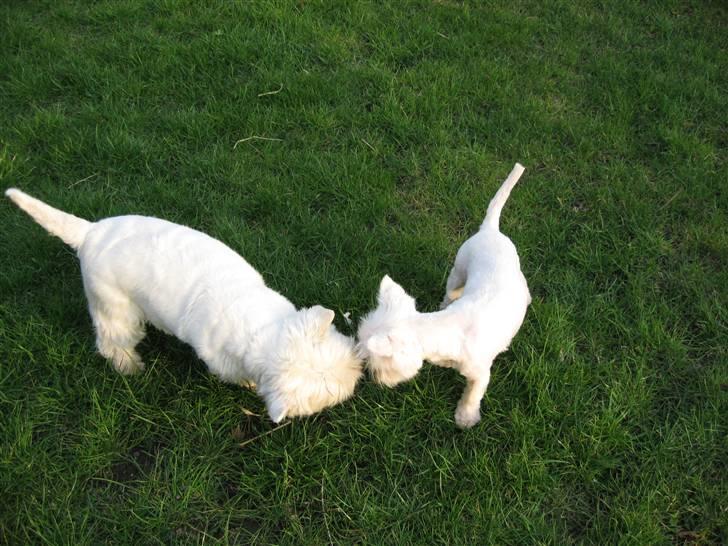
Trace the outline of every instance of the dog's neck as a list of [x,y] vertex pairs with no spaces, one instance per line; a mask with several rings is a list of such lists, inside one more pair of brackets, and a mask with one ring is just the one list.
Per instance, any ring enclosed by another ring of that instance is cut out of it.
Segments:
[[445,310],[431,313],[418,313],[410,320],[416,332],[423,351],[423,358],[435,364],[446,365],[451,362],[460,360],[463,352],[464,333],[460,321],[456,315]]
[[261,383],[264,374],[271,371],[271,365],[274,360],[271,356],[275,354],[281,342],[280,337],[282,334],[282,325],[286,320],[295,316],[298,311],[291,304],[291,310],[282,310],[274,316],[269,317],[271,320],[254,331],[253,336],[242,357],[245,361],[251,375],[250,379],[257,383]]

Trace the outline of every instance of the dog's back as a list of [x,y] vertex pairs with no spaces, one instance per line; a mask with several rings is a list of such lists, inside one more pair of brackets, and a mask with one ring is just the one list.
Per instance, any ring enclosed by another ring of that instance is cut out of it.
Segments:
[[[466,264],[467,278],[462,296],[463,298],[492,299],[498,297],[510,298],[515,297],[524,293],[528,296],[528,289],[526,280],[521,271],[519,257],[514,244],[510,239],[498,231],[487,229],[478,232],[465,242],[458,252],[458,259]],[[530,296],[526,300],[526,306],[530,301]]]
[[531,299],[526,279],[521,270],[519,257],[515,246],[509,238],[500,232],[499,225],[500,214],[512,190],[525,170],[523,166],[517,163],[490,203],[486,217],[479,231],[465,242],[458,251],[456,263],[465,270],[466,281],[460,299],[452,303],[453,310],[460,308],[470,310],[474,329],[482,334],[476,337],[486,338],[496,354],[506,349],[520,327]]

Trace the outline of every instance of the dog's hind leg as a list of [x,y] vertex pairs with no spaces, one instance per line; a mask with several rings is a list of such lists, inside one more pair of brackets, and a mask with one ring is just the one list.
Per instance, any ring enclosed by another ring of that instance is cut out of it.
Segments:
[[467,270],[462,259],[460,263],[457,259],[448,277],[446,285],[446,292],[443,300],[440,306],[440,309],[444,309],[454,301],[461,297],[467,278]]
[[123,296],[116,298],[103,300],[88,293],[89,309],[96,331],[96,342],[99,353],[106,358],[110,360],[114,368],[121,374],[130,375],[143,370],[144,364],[141,358],[135,350],[136,345],[145,336],[143,315],[136,305]]
[[458,403],[455,415],[455,420],[458,427],[463,428],[469,428],[480,422],[480,409],[481,401],[487,388],[490,378],[490,372],[491,360],[488,365],[481,369],[481,373],[474,377],[466,377],[467,383],[461,398]]

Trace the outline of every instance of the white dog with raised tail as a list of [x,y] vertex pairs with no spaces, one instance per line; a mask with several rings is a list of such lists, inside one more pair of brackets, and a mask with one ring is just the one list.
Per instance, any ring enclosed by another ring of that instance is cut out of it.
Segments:
[[362,320],[358,332],[360,353],[369,360],[368,366],[376,381],[392,387],[415,376],[425,360],[440,366],[456,368],[466,379],[467,383],[455,414],[456,424],[462,428],[472,427],[480,420],[480,404],[489,382],[491,365],[496,356],[507,349],[522,323],[531,298],[515,246],[499,229],[500,213],[511,191],[524,171],[524,167],[517,164],[492,200],[479,232],[466,241],[458,251],[454,266],[447,281],[446,293],[439,312],[421,313],[416,310],[415,301],[405,290],[386,275],[381,282],[378,297],[378,306]]
[[350,397],[362,372],[353,341],[336,330],[332,324],[335,312],[319,306],[298,310],[284,297],[266,286],[260,274],[239,255],[222,243],[196,230],[152,217],[122,216],[90,222],[53,208],[16,189],[8,189],[5,194],[50,233],[59,237],[77,251],[99,352],[122,374],[133,374],[145,367],[135,347],[145,334],[144,327],[147,322],[191,345],[213,373],[226,382],[256,385],[272,420],[278,422],[287,417],[309,415]]

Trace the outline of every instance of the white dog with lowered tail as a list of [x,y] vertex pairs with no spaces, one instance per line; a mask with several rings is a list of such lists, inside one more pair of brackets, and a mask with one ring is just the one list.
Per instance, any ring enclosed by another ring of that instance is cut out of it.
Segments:
[[506,350],[522,324],[531,298],[515,246],[499,229],[500,213],[511,191],[524,171],[523,165],[517,164],[489,204],[486,217],[478,232],[460,247],[446,286],[446,293],[439,312],[421,313],[416,310],[415,300],[386,275],[381,282],[378,297],[378,306],[363,319],[358,330],[360,353],[369,360],[368,367],[377,381],[391,387],[415,376],[426,360],[440,366],[456,368],[466,379],[466,386],[455,413],[456,424],[462,428],[472,427],[480,420],[480,404],[489,382],[491,365],[497,355]]
[[196,230],[152,217],[122,216],[90,222],[53,208],[17,189],[8,189],[5,194],[50,233],[57,236],[77,251],[99,352],[122,374],[133,374],[145,366],[134,348],[145,335],[144,327],[147,322],[191,345],[213,373],[226,382],[254,384],[265,401],[269,416],[276,423],[287,417],[309,415],[351,397],[362,370],[352,340],[338,332],[333,326],[334,312],[319,306],[298,310],[284,297],[266,286],[261,275],[240,256],[224,244]]

